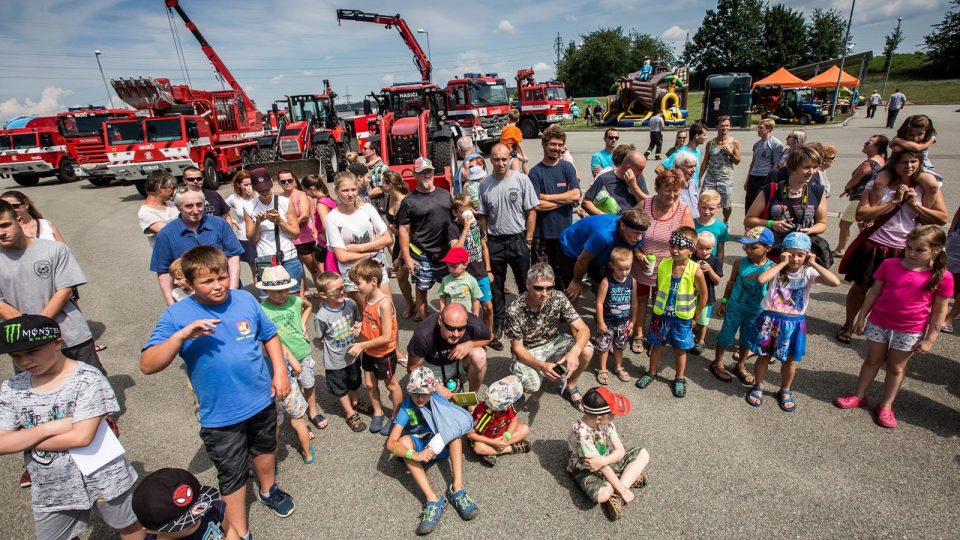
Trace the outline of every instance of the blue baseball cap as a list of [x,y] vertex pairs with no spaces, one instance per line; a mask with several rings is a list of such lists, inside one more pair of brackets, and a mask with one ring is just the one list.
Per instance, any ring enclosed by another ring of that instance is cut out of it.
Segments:
[[795,249],[808,252],[811,250],[812,244],[810,237],[807,234],[799,232],[790,232],[784,239],[781,245],[782,249]]
[[745,235],[738,239],[738,242],[742,244],[747,244],[760,243],[767,246],[773,246],[775,239],[771,230],[762,226],[758,226],[750,229]]

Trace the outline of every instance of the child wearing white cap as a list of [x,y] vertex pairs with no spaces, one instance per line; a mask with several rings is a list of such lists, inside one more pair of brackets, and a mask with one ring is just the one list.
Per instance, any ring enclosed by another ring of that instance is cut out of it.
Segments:
[[474,428],[467,436],[474,450],[490,467],[495,466],[498,455],[522,454],[529,452],[530,446],[524,439],[530,434],[530,428],[517,418],[514,404],[523,396],[523,386],[513,374],[495,382],[488,387],[486,400],[475,407],[473,412]]

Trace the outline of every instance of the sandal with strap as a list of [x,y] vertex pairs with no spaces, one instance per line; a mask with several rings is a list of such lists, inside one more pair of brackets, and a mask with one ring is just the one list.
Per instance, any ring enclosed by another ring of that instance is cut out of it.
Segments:
[[685,397],[686,393],[686,380],[682,378],[678,378],[673,381],[672,386],[672,390],[674,397],[679,398]]
[[346,421],[351,430],[355,432],[362,432],[368,428],[365,423],[358,413],[354,413],[353,415],[346,419]]
[[615,373],[621,382],[629,382],[631,378],[628,372],[627,372],[622,366],[615,371]]
[[598,371],[596,377],[597,382],[602,385],[609,385],[609,373],[607,369],[602,369]]
[[718,379],[724,382],[728,382],[732,381],[732,376],[725,368],[722,363],[715,362],[711,364],[709,368],[712,374]]
[[568,400],[578,411],[583,412],[582,401],[582,394],[576,386],[572,386],[564,389],[561,393],[561,397]]
[[609,520],[612,521],[618,521],[621,517],[624,504],[622,497],[618,494],[613,494],[603,505],[605,511]]
[[371,404],[360,398],[353,406],[354,409],[361,414],[370,415],[374,412]]
[[852,341],[852,331],[844,326],[839,329],[835,337],[837,341],[843,344],[850,344]]
[[[762,403],[763,399],[763,388],[758,386],[754,386],[748,393],[745,398],[748,404],[753,407],[760,407]],[[756,401],[757,402],[752,401],[751,398]]]
[[754,385],[755,381],[754,376],[747,370],[743,367],[738,366],[735,370],[735,374],[742,384],[746,386],[750,386]]
[[644,340],[643,336],[635,336],[631,341],[630,347],[632,352],[636,354],[641,354],[644,350]]
[[783,411],[788,412],[794,412],[797,410],[798,406],[794,398],[794,393],[789,390],[783,390],[781,389],[779,393],[779,406]]

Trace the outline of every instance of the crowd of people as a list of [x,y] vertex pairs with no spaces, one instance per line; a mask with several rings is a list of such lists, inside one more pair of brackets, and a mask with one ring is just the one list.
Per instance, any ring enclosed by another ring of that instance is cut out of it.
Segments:
[[[591,185],[585,192],[559,124],[543,130],[538,164],[509,128],[486,160],[466,137],[456,142],[461,163],[453,173],[451,191],[435,185],[435,166],[423,156],[413,165],[414,187],[383,163],[369,142],[329,184],[318,177],[256,169],[235,174],[228,198],[202,188],[202,173],[193,167],[184,171],[182,188],[168,171],[150,172],[137,222],[152,251],[149,263],[167,307],[141,350],[140,369],[149,376],[183,359],[205,449],[218,474],[218,487],[203,486],[182,468],[161,469],[140,480],[123,453],[102,456],[95,469],[71,458],[72,452],[115,436],[118,406],[79,303],[78,288],[87,280],[56,227],[19,191],[0,194],[0,352],[12,355],[18,373],[0,386],[0,453],[25,453],[24,486],[32,485],[37,538],[73,538],[85,529],[92,506],[124,538],[240,538],[251,538],[245,501],[248,476],[256,478],[256,498],[282,518],[295,513],[294,499],[277,483],[276,451],[280,424],[288,416],[304,465],[315,463],[314,437],[330,423],[317,401],[321,379],[348,428],[383,435],[385,450],[408,470],[424,499],[417,534],[433,532],[449,504],[466,521],[481,511],[463,483],[464,452],[473,452],[490,468],[502,457],[528,453],[535,430],[518,416],[519,403],[555,391],[583,416],[570,430],[568,471],[577,486],[615,521],[646,482],[647,450],[623,444],[611,419],[630,411],[630,400],[610,389],[611,375],[642,390],[663,379],[660,367],[668,348],[674,361],[673,377],[666,379],[675,398],[687,396],[687,360],[707,353],[709,320],[722,317],[709,369],[718,380],[744,384],[747,405],[761,407],[769,364],[781,364],[777,404],[788,414],[799,410],[794,387],[798,366],[807,354],[805,317],[813,287],[851,283],[836,340],[844,344],[863,334],[869,346],[855,388],[837,390],[836,407],[866,407],[869,385],[885,365],[884,390],[873,411],[878,426],[895,428],[893,406],[911,356],[928,352],[960,311],[960,208],[949,225],[940,176],[928,157],[937,133],[926,115],[907,117],[895,136],[873,135],[863,143],[864,157],[836,197],[848,197],[837,247],[827,243],[829,170],[838,150],[792,129],[781,144],[773,120],[761,120],[749,165],[740,171],[741,147],[726,116],[720,119],[714,136],[700,123],[682,129],[656,168],[646,161],[661,158],[662,129],[653,130],[648,148],[622,143],[617,129],[609,128],[590,164]],[[745,214],[738,254],[728,257],[735,177],[744,178]],[[510,375],[488,381],[488,351],[501,352],[509,345]],[[425,474],[426,465],[449,461],[453,482],[438,493]],[[413,321],[412,338],[400,344],[397,330],[404,319]],[[640,371],[624,355],[627,349],[649,363]],[[593,316],[583,317],[586,289],[592,290]],[[596,387],[581,391],[584,376],[595,377]],[[517,294],[508,301],[508,268]],[[394,306],[394,282],[404,305]]]

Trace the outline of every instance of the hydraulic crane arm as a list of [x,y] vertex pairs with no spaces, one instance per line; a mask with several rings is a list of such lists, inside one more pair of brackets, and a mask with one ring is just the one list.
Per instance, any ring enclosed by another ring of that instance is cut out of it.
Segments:
[[431,82],[432,66],[428,57],[424,52],[413,33],[400,15],[383,15],[355,10],[337,9],[338,25],[343,20],[350,20],[380,24],[384,24],[387,29],[395,26],[406,44],[414,54],[414,62],[421,75],[422,82]]
[[248,108],[256,110],[255,105],[215,51],[200,32],[195,23],[191,21],[180,5],[179,0],[165,0],[166,7],[170,10],[175,10],[184,22],[185,25],[191,32],[200,44],[202,50],[215,69],[223,78],[232,89],[241,95],[246,103]]

